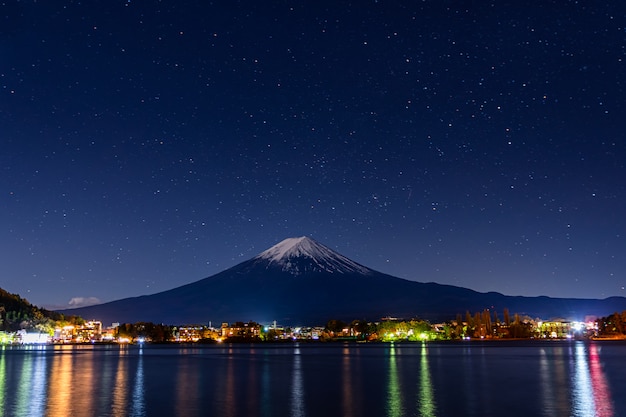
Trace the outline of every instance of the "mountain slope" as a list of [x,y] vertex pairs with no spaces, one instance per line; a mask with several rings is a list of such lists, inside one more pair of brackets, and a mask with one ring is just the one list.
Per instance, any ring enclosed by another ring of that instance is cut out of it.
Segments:
[[124,299],[100,305],[61,311],[66,314],[77,314],[87,319],[99,319],[106,323],[147,321],[171,324],[246,321],[269,322],[276,320],[286,324],[322,324],[331,318],[347,320],[362,318],[375,320],[385,316],[406,317],[418,317],[434,321],[452,319],[459,313],[482,311],[486,308],[498,311],[508,308],[513,313],[527,314],[533,317],[551,318],[556,316],[581,319],[586,315],[607,315],[615,311],[626,310],[626,299],[619,297],[603,300],[559,299],[544,297],[511,297],[496,293],[480,293],[469,289],[446,285],[409,281],[377,272],[355,262],[309,238],[302,237],[286,239],[251,259],[222,272],[199,281],[156,294]]
[[47,321],[65,320],[67,318],[57,312],[50,311],[33,305],[25,299],[21,298],[19,295],[10,293],[0,287],[0,331],[15,331],[21,328],[30,328]]

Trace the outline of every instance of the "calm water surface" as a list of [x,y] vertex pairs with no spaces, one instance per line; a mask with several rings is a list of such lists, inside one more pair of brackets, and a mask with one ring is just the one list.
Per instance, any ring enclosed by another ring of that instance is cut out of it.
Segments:
[[412,416],[575,416],[626,416],[626,347],[622,342],[535,342],[485,342],[410,344],[330,344],[181,346],[76,346],[8,347],[0,349],[0,416],[185,416],[324,416],[387,416],[391,417]]

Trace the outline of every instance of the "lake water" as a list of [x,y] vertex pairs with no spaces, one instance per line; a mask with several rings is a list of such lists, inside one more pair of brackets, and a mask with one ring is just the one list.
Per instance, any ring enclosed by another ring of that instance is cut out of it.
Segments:
[[408,344],[283,344],[188,346],[57,346],[0,348],[0,416],[185,416],[323,416],[390,416],[525,416],[626,416],[626,343],[618,342],[530,341],[526,342],[475,342]]

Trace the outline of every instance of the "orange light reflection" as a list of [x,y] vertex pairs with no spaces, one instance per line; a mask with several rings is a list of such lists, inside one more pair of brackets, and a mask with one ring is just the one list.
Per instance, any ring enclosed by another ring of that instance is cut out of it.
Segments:
[[354,417],[355,415],[353,406],[354,402],[352,395],[352,385],[350,364],[351,360],[350,354],[350,350],[347,346],[343,348],[343,370],[342,374],[344,379],[343,384],[342,409],[344,417]]
[[55,346],[50,375],[50,383],[48,387],[48,406],[46,415],[50,417],[57,417],[66,416],[71,409],[71,391],[72,359],[71,352],[64,352],[64,350],[71,350],[70,346]]
[[115,386],[113,390],[112,397],[111,411],[114,417],[121,417],[126,415],[128,403],[128,386],[127,363],[128,345],[120,345],[119,352],[119,357],[117,363],[117,369],[115,379]]

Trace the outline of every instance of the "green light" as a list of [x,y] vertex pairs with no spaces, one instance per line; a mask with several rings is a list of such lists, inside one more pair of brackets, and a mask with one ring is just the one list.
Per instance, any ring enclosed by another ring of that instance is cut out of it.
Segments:
[[5,410],[5,384],[6,386],[5,377],[5,372],[6,374],[5,365],[5,356],[4,352],[5,348],[2,345],[2,350],[0,354],[0,410]]
[[399,417],[404,415],[404,409],[403,411],[401,390],[399,378],[397,370],[395,346],[391,344],[389,363],[389,372],[388,374],[389,378],[387,398],[388,410],[388,417]]
[[434,391],[432,385],[429,369],[428,358],[428,354],[426,344],[422,344],[420,374],[420,384],[418,406],[420,412],[420,416],[427,417],[436,417],[436,405],[434,397]]
[[32,352],[28,352],[29,354],[25,355],[22,364],[18,386],[17,390],[16,411],[16,415],[29,415],[29,410],[31,386],[32,380]]
[[7,333],[2,331],[1,333],[0,331],[0,344],[3,345],[11,344],[13,340],[13,336],[8,334]]

